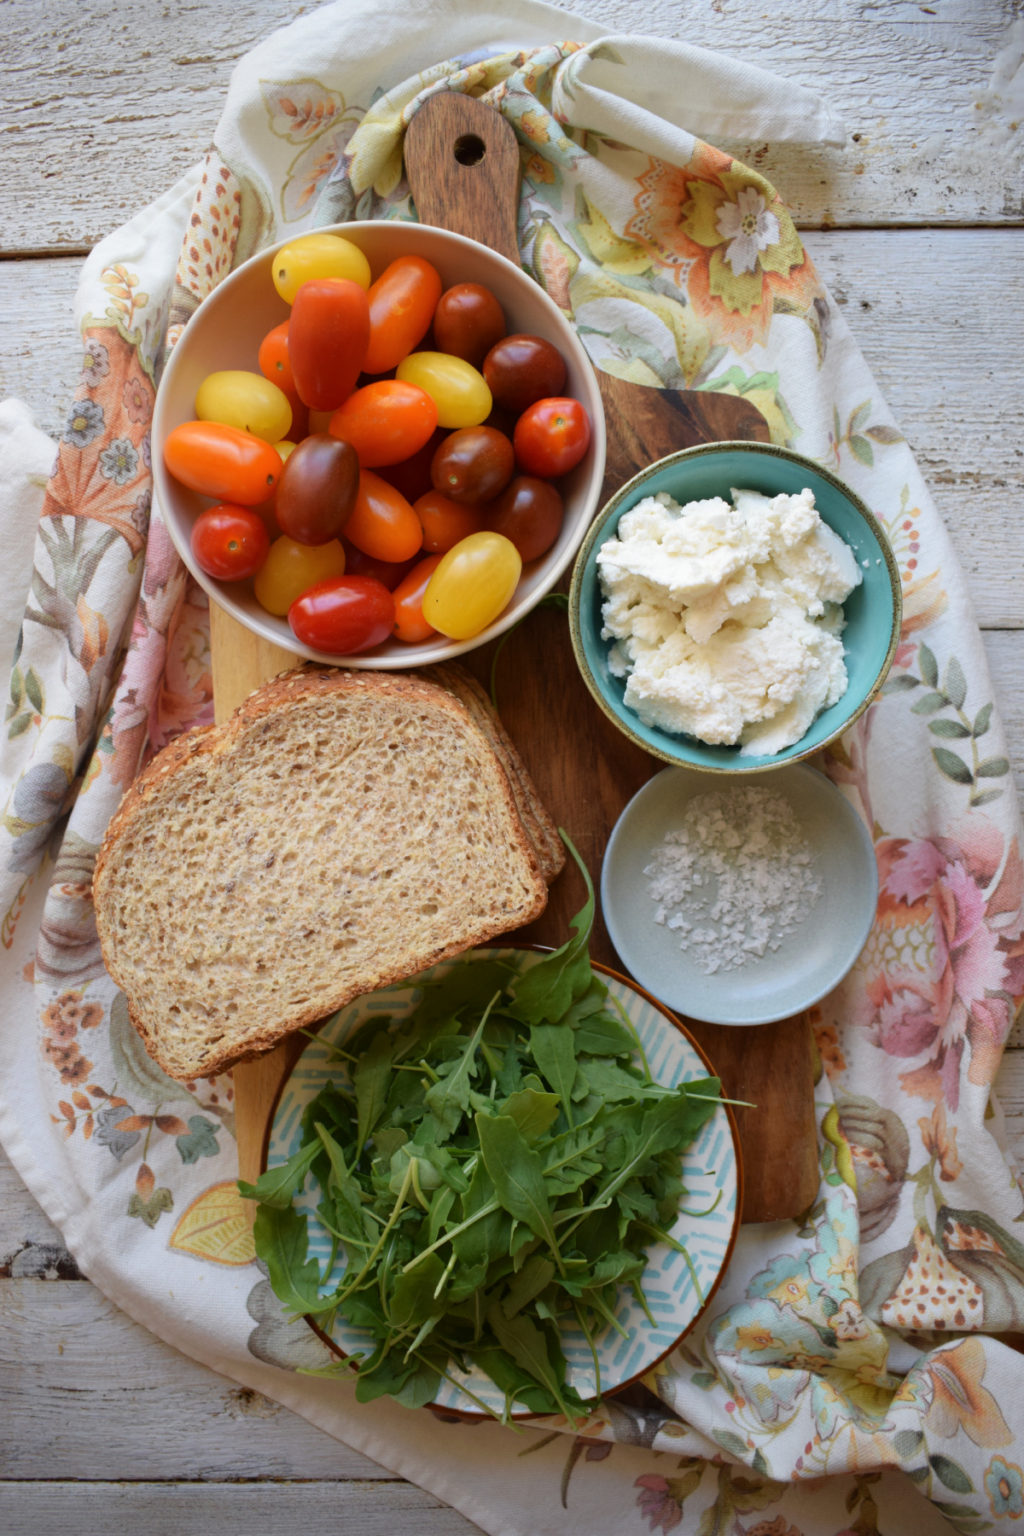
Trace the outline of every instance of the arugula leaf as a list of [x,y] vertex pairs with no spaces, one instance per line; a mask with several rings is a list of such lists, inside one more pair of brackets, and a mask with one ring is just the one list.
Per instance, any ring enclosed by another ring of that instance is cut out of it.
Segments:
[[432,1085],[425,1095],[426,1103],[446,1135],[451,1136],[456,1130],[463,1116],[469,1108],[470,1086],[470,1077],[478,1044],[482,1035],[490,1009],[488,1007],[469,1041],[463,1047],[457,1063],[454,1068]]
[[585,904],[571,922],[573,937],[557,950],[523,971],[512,984],[512,1014],[525,1023],[555,1022],[564,1016],[572,1004],[588,992],[593,978],[588,949],[595,911],[594,887],[589,872],[567,834],[560,829],[560,834],[584,878],[587,894]]
[[261,1203],[254,1220],[254,1235],[256,1250],[266,1264],[271,1285],[279,1300],[291,1311],[300,1315],[325,1310],[333,1303],[325,1304],[319,1293],[321,1280],[319,1267],[315,1260],[308,1257],[307,1218],[289,1205],[284,1209]]
[[558,1022],[557,1024],[534,1024],[530,1029],[529,1039],[531,1052],[545,1080],[558,1095],[569,1125],[573,1124],[572,1096],[577,1070],[574,1032]]
[[384,1107],[391,1078],[393,1055],[390,1037],[385,1033],[377,1033],[368,1048],[359,1058],[353,1074],[357,1105],[357,1156],[371,1136]]
[[238,1179],[237,1186],[242,1198],[257,1200],[264,1206],[278,1210],[288,1209],[302,1188],[311,1165],[323,1150],[319,1140],[314,1140],[305,1144],[287,1161],[264,1171],[254,1183]]
[[560,1260],[548,1196],[544,1185],[543,1166],[538,1155],[525,1140],[514,1120],[507,1116],[477,1114],[474,1119],[484,1163],[502,1207],[548,1244],[558,1265]]
[[548,1093],[528,1086],[509,1096],[500,1106],[500,1113],[513,1119],[527,1142],[536,1142],[546,1133],[557,1118],[559,1110],[559,1098],[557,1093]]

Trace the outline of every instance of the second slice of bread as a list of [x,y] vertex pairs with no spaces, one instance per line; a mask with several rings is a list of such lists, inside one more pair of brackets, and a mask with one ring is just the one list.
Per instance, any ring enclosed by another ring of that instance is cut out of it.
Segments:
[[188,733],[158,755],[133,785],[111,823],[96,865],[93,888],[98,929],[108,970],[126,995],[132,1020],[153,1057],[170,1075],[183,1080],[206,1076],[270,1048],[289,1032],[320,1019],[345,1002],[531,921],[546,905],[547,886],[500,762],[481,727],[447,689],[413,677],[336,671],[286,674],[255,692],[225,725]]

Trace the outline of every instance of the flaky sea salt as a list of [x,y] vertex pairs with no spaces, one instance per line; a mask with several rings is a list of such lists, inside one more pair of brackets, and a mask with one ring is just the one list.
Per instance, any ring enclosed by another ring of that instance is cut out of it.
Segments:
[[820,897],[822,888],[814,853],[789,802],[780,794],[760,784],[698,794],[688,802],[678,824],[664,836],[644,870],[649,896],[655,904],[654,921],[679,935],[680,946],[706,975],[735,968],[776,950],[807,916]]

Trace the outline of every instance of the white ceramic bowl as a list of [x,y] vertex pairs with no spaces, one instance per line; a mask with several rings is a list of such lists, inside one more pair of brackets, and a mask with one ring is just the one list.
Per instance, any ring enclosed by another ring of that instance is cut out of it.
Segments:
[[592,441],[584,460],[562,482],[566,511],[558,540],[544,556],[526,565],[512,602],[493,624],[472,639],[455,641],[439,635],[414,646],[393,640],[359,655],[341,656],[312,651],[297,640],[285,619],[272,616],[257,603],[251,582],[223,583],[201,572],[190,550],[190,532],[198,513],[210,502],[172,479],[163,464],[163,444],[173,427],[193,419],[196,391],[207,374],[220,369],[257,369],[257,349],[266,332],[289,316],[289,306],[278,296],[270,274],[275,253],[286,241],[258,253],[219,284],[190,319],[168,360],[158,389],[153,428],[153,466],[156,497],[171,537],[184,562],[208,595],[255,635],[311,660],[370,669],[399,669],[443,661],[488,642],[523,618],[555,585],[572,560],[599,505],[605,460],[604,412],[594,371],[570,323],[543,290],[519,267],[475,241],[440,229],[403,221],[367,221],[335,226],[331,230],[358,245],[368,257],[374,279],[397,255],[418,254],[435,264],[445,288],[459,282],[477,282],[490,288],[504,308],[509,331],[540,335],[554,343],[566,358],[568,374],[565,392],[584,403],[592,423]]

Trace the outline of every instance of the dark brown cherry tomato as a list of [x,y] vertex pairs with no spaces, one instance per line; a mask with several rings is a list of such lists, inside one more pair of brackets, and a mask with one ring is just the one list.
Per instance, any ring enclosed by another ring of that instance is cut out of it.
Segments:
[[282,465],[275,502],[276,520],[282,532],[301,543],[312,545],[325,543],[339,535],[352,514],[359,486],[359,461],[354,448],[348,443],[327,433],[315,433],[296,445]]
[[513,438],[518,465],[525,473],[545,478],[556,478],[568,472],[582,459],[590,443],[591,431],[589,416],[581,402],[570,396],[539,399],[524,411],[517,422]]
[[567,377],[567,366],[561,353],[552,343],[542,337],[517,333],[503,338],[492,347],[484,359],[482,370],[495,404],[518,415],[530,405],[541,398],[560,395],[564,391]]
[[444,553],[462,539],[479,530],[483,526],[480,512],[475,506],[454,501],[438,491],[430,490],[414,502],[414,509],[419,517],[423,532],[423,549],[436,553]]
[[[435,451],[448,434],[447,429],[437,428],[422,448],[399,463],[378,467],[376,472],[412,503],[420,496],[432,489],[431,465]],[[513,423],[507,435],[512,436]]]
[[392,592],[413,566],[414,559],[397,562],[382,560],[369,555],[343,537],[342,544],[345,556],[345,574],[373,576]]
[[193,526],[190,542],[194,557],[205,574],[226,581],[243,580],[257,572],[265,561],[270,543],[268,532],[262,519],[256,511],[247,507],[222,503],[202,511]]
[[515,477],[500,495],[483,510],[483,526],[488,530],[502,534],[514,544],[524,562],[534,560],[546,552],[559,536],[564,516],[564,501],[559,491],[549,480],[520,475]]
[[490,500],[502,490],[511,478],[515,468],[515,452],[512,442],[496,428],[480,425],[461,428],[451,432],[436,450],[431,466],[431,479],[434,488],[454,501],[475,504]]
[[442,558],[440,553],[433,553],[416,562],[394,590],[395,616],[393,631],[395,637],[405,643],[415,644],[425,640],[438,633],[423,616],[422,606],[424,593],[431,576]]
[[333,655],[353,654],[367,650],[381,643],[390,636],[394,622],[394,600],[391,592],[373,577],[346,574],[317,583],[294,601],[288,611],[288,622],[297,638],[312,649]]
[[433,333],[437,350],[453,354],[479,368],[489,350],[507,331],[504,313],[495,295],[483,285],[465,282],[447,289],[438,301],[433,320]]
[[343,278],[323,278],[303,283],[296,293],[289,321],[288,354],[298,397],[312,410],[333,410],[338,408],[353,390],[364,364],[370,337],[370,313],[367,292],[355,281]]

